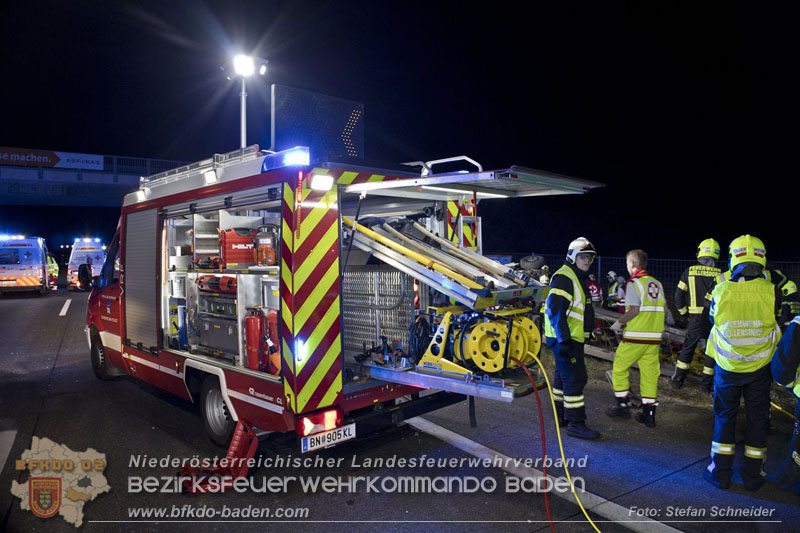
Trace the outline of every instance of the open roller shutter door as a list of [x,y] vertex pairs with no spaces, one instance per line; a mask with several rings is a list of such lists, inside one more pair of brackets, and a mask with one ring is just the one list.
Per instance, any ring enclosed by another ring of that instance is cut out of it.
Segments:
[[157,315],[156,284],[158,217],[156,208],[126,215],[124,269],[125,334],[126,342],[133,346],[141,346],[141,350],[153,352],[157,349]]

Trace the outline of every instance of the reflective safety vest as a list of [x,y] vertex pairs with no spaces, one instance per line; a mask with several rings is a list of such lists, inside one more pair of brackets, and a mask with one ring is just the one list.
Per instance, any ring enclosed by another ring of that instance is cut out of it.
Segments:
[[726,281],[717,285],[712,293],[712,304],[711,317],[714,323],[707,344],[706,353],[714,358],[717,364],[722,368],[729,371],[743,373],[755,371],[769,364],[776,347],[781,337],[781,332],[777,324],[774,311],[775,299],[773,284],[762,278],[757,278],[752,280],[740,282]]
[[[663,286],[653,276],[643,276],[629,279],[629,285],[632,283],[639,297],[639,312],[636,316],[626,323],[623,335],[624,341],[642,344],[660,344],[665,325],[666,307]],[[631,307],[626,306],[626,311]]]
[[607,299],[607,300],[611,301],[617,297],[617,295],[619,287],[619,281],[615,281],[610,285],[609,289],[609,293]]
[[[572,283],[572,294],[560,289],[551,287],[548,296],[546,304],[550,302],[550,296],[555,295],[564,296],[569,302],[569,306],[567,312],[567,322],[570,332],[571,339],[583,344],[590,333],[584,331],[584,313],[587,302],[587,298],[582,284],[578,279],[575,273],[566,265],[562,265],[553,275],[553,278],[558,275],[563,275],[570,279]],[[550,320],[548,313],[546,311],[545,316],[545,337],[557,338],[556,332]]]

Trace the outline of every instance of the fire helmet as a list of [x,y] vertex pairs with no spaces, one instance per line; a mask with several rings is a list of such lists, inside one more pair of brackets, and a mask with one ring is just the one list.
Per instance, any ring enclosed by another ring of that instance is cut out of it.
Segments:
[[783,286],[781,290],[784,297],[797,293],[798,291],[797,285],[793,281],[789,280]]
[[590,241],[583,237],[579,237],[571,242],[568,248],[566,258],[569,263],[574,264],[576,258],[579,253],[588,253],[596,256],[596,250]]
[[766,268],[766,252],[764,244],[759,238],[747,234],[736,238],[730,243],[729,250],[729,260],[731,269],[742,263],[749,262],[756,263]]
[[709,238],[704,240],[698,245],[697,254],[696,258],[705,257],[710,257],[716,260],[719,259],[720,253],[720,245],[714,238]]

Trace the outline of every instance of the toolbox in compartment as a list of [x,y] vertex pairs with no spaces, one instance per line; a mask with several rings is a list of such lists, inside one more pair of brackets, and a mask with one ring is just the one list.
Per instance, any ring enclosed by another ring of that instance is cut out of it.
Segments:
[[235,319],[230,319],[207,316],[199,316],[200,333],[200,345],[205,348],[212,351],[219,351],[237,355],[239,351],[238,328],[237,323]]
[[248,228],[230,228],[220,231],[221,263],[222,268],[233,268],[246,267],[256,263],[255,236],[255,230]]

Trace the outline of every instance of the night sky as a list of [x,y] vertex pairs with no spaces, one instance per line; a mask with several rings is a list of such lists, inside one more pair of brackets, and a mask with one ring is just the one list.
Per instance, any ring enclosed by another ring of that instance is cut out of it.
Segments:
[[[517,164],[605,183],[607,187],[586,196],[482,201],[478,209],[484,218],[485,251],[559,253],[580,234],[592,240],[602,255],[621,255],[629,248],[644,248],[653,257],[692,258],[699,240],[712,235],[725,246],[735,235],[748,232],[763,238],[772,259],[798,260],[797,248],[783,221],[797,213],[796,172],[787,162],[795,143],[796,86],[788,83],[798,66],[790,14],[761,3],[735,3],[559,2],[487,3],[479,10],[464,2],[397,2],[85,1],[5,1],[0,6],[0,57],[2,61],[0,146],[193,161],[238,148],[239,109],[238,86],[226,80],[218,68],[234,53],[244,51],[269,59],[269,73],[261,86],[248,86],[248,142],[269,147],[268,83],[279,83],[365,103],[367,157],[391,161],[426,160],[466,153],[491,169]],[[0,223],[4,228],[25,212],[52,226],[68,224],[109,235],[116,224],[117,210],[0,208]]]

